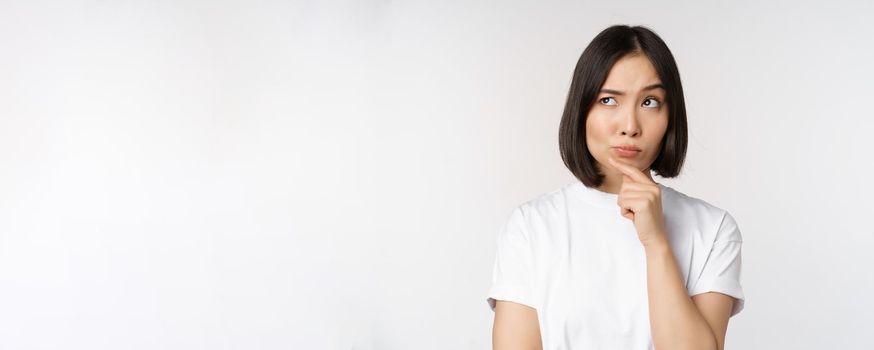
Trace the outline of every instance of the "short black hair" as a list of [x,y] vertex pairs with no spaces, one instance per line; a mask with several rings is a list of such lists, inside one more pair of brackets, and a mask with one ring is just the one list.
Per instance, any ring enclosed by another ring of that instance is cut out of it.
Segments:
[[598,187],[603,183],[604,175],[599,173],[595,159],[588,150],[586,139],[586,118],[615,62],[628,55],[641,54],[645,55],[653,65],[666,91],[666,101],[669,113],[667,129],[661,143],[660,151],[650,167],[657,175],[666,178],[676,177],[680,173],[686,154],[688,139],[686,112],[683,92],[678,69],[673,56],[666,44],[654,31],[644,26],[613,25],[603,30],[590,42],[581,55],[576,65],[559,128],[559,145],[561,156],[567,168],[587,187]]

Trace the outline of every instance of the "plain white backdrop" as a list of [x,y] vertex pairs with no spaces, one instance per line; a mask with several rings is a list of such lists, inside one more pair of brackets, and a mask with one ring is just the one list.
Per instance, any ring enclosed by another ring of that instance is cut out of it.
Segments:
[[557,129],[575,63],[590,39],[611,24],[647,25],[668,43],[678,62],[687,103],[690,143],[682,176],[658,181],[732,212],[745,238],[743,282],[747,308],[729,322],[727,349],[873,349],[874,305],[874,183],[871,179],[874,144],[874,5],[865,1],[792,2],[714,1],[627,2],[387,1],[1,1],[0,6],[0,349],[490,349],[492,313],[486,302],[499,227],[515,205],[574,180],[558,154]]

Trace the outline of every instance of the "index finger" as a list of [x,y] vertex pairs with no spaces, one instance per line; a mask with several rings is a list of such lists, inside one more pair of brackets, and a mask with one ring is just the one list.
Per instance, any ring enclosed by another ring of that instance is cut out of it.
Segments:
[[624,174],[628,175],[630,178],[636,182],[654,184],[649,178],[644,175],[642,171],[630,165],[616,161],[613,157],[609,157],[608,160],[610,163],[612,165]]

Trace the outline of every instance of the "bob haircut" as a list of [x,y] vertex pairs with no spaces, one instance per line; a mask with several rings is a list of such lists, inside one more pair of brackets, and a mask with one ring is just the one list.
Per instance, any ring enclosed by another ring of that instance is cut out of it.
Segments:
[[642,26],[615,25],[605,29],[595,37],[582,53],[576,65],[559,128],[559,145],[561,156],[567,168],[587,187],[598,187],[603,183],[604,175],[599,172],[596,159],[590,154],[586,141],[586,118],[608,75],[615,62],[627,55],[644,54],[653,65],[666,91],[666,101],[668,109],[668,125],[661,143],[659,153],[649,168],[661,177],[668,178],[676,177],[680,173],[685,157],[688,142],[686,110],[679,72],[672,54],[662,39],[649,28]]

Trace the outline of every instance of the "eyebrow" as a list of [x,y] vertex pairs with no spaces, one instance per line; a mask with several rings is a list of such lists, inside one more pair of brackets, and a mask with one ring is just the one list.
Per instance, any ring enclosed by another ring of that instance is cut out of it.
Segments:
[[[658,83],[657,84],[653,84],[645,87],[641,91],[645,91],[657,89],[661,89],[666,91],[665,87],[662,84]],[[606,93],[618,95],[622,95],[626,94],[622,91],[611,89],[601,89],[600,92],[602,93]]]

